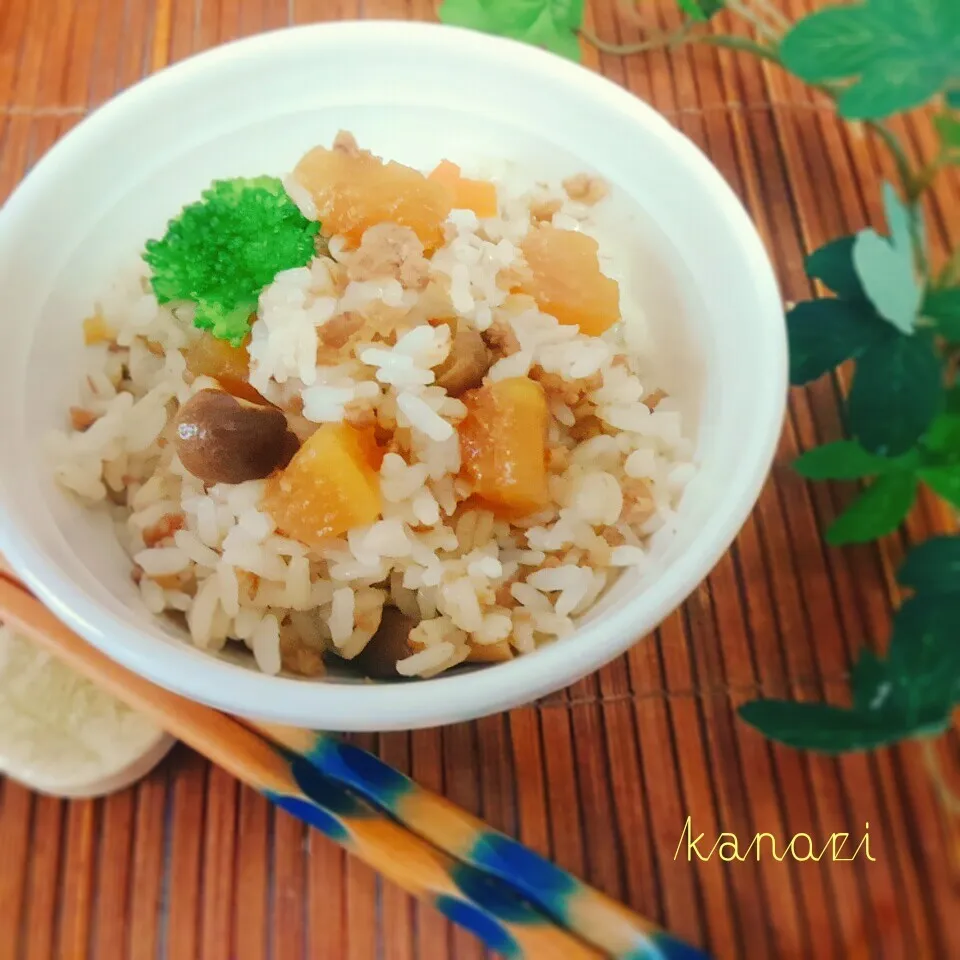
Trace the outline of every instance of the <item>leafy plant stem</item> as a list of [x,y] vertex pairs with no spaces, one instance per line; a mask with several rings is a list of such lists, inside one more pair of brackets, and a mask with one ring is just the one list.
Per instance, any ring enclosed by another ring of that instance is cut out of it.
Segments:
[[[887,127],[881,123],[868,122],[864,125],[873,132],[884,144],[892,155],[897,170],[897,174],[908,200],[913,201],[913,175],[908,157],[895,134]],[[828,87],[824,91],[833,96]]]
[[728,35],[702,34],[694,32],[695,24],[689,23],[674,32],[652,34],[645,40],[630,44],[617,44],[604,40],[588,29],[582,28],[580,33],[585,40],[602,52],[614,55],[626,55],[662,49],[671,49],[685,42],[701,43],[751,54],[772,63],[779,63],[776,49],[747,37]]
[[913,177],[913,188],[915,195],[912,199],[917,201],[922,195],[932,184],[934,180],[939,173],[948,163],[948,159],[942,152],[923,166]]
[[938,285],[942,287],[948,286],[960,280],[960,244],[953,251],[949,258],[942,269],[938,279]]
[[769,0],[754,0],[756,6],[759,11],[762,11],[775,28],[783,32],[789,30],[792,25],[792,21],[779,9]]
[[759,4],[756,11],[740,0],[727,0],[725,5],[728,10],[753,26],[759,36],[769,44],[777,44],[780,38],[778,29],[772,27],[768,21],[760,14],[759,9],[766,9],[764,4]]
[[780,65],[779,58],[776,47],[755,41],[747,37],[732,35],[720,35],[708,34],[695,38],[696,42],[700,42],[741,52],[749,53],[769,62]]
[[686,23],[678,29],[670,32],[657,32],[650,35],[644,40],[628,44],[618,44],[603,40],[592,31],[584,27],[580,29],[581,36],[589,43],[602,52],[614,55],[628,55],[662,49],[671,49],[690,39],[700,40],[705,38],[690,37],[694,24]]
[[937,794],[946,812],[951,815],[960,816],[960,797],[950,787],[941,769],[939,759],[934,741],[926,738],[922,743],[922,748],[924,763],[935,788]]

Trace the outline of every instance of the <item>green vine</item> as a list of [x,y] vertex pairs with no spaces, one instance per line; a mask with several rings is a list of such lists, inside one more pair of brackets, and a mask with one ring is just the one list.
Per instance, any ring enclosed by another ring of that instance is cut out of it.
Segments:
[[[913,507],[921,486],[960,511],[960,245],[937,273],[932,269],[921,203],[943,168],[960,166],[960,1],[952,0],[869,0],[825,7],[793,23],[772,0],[677,0],[684,20],[670,32],[644,30],[644,0],[623,0],[620,11],[644,36],[638,43],[618,44],[600,38],[584,26],[584,0],[445,0],[440,12],[443,21],[518,38],[579,60],[582,40],[605,54],[626,56],[693,43],[724,47],[772,62],[831,99],[842,119],[863,124],[890,153],[899,183],[882,185],[886,233],[869,228],[831,241],[806,257],[806,272],[833,294],[793,305],[786,314],[792,383],[801,386],[852,362],[853,373],[843,410],[849,438],[806,451],[795,468],[810,481],[866,481],[860,494],[825,530],[826,541],[836,546],[873,540],[896,531]],[[739,716],[768,737],[793,747],[833,753],[876,748],[909,738],[933,737],[947,730],[960,699],[960,535],[934,537],[910,550],[897,576],[908,597],[896,613],[884,657],[864,646],[851,672],[851,706],[764,699],[742,705]],[[917,167],[888,123],[890,117],[922,107],[932,110],[939,141],[936,152]],[[715,32],[711,22],[722,11],[750,27],[753,37]]]

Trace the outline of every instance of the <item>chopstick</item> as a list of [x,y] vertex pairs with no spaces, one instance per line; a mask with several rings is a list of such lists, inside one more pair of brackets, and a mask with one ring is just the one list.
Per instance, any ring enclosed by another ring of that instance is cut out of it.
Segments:
[[[0,619],[5,619],[142,712],[149,713],[159,724],[299,818],[320,829],[401,886],[437,907],[507,956],[608,957],[629,960],[706,960],[706,956],[472,815],[422,787],[374,755],[325,733],[230,717],[161,689],[124,669],[71,632],[37,601],[0,556]],[[265,763],[272,742],[275,757],[258,776],[246,776],[231,754],[228,733],[236,739],[236,733]],[[507,930],[513,945],[494,932],[508,906],[513,926]],[[280,759],[284,786],[297,792],[284,794],[270,787]],[[548,930],[572,935],[555,945]],[[212,717],[222,740],[210,741]],[[395,860],[409,856],[413,858],[398,871]],[[171,720],[190,728],[183,732]]]
[[309,761],[319,772],[352,789],[419,836],[453,857],[505,882],[544,913],[608,956],[622,960],[645,958],[664,960],[706,960],[706,954],[674,937],[507,836],[438,795],[428,791],[374,755],[325,733],[241,719],[242,723]]
[[231,717],[172,693],[125,669],[72,632],[9,574],[0,574],[0,619],[144,715],[291,814],[325,834],[410,893],[434,906],[444,915],[477,935],[487,946],[511,960],[534,958],[549,960],[596,960],[604,955],[552,921],[503,882],[435,848],[337,782],[326,777],[302,757],[274,745]]

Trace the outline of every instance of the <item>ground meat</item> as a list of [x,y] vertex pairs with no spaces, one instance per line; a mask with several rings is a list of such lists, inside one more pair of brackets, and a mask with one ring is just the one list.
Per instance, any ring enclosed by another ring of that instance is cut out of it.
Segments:
[[563,186],[569,198],[573,201],[591,206],[603,200],[609,194],[609,187],[606,181],[599,177],[591,176],[585,173],[580,173],[563,181]]
[[294,394],[285,398],[282,404],[284,411],[289,414],[296,416],[302,416],[304,405],[303,397],[299,394]]
[[180,590],[184,588],[185,584],[181,574],[169,574],[151,577],[157,585],[166,590]]
[[74,406],[70,408],[69,412],[71,425],[74,430],[80,432],[86,431],[99,417],[92,412],[83,408]]
[[570,463],[570,452],[566,447],[560,446],[553,446],[548,450],[547,459],[548,470],[552,473],[562,473],[566,470]]
[[562,199],[558,198],[544,198],[532,201],[530,205],[530,214],[533,221],[538,224],[545,222],[549,223],[552,219],[554,215],[560,211],[563,205]]
[[491,325],[482,335],[485,342],[498,359],[514,354],[520,350],[520,344],[510,323],[497,319]]
[[406,307],[396,307],[388,305],[380,301],[374,301],[366,306],[363,313],[365,327],[354,337],[354,341],[381,341],[392,345],[401,336],[417,325],[410,321],[409,312]]
[[508,608],[512,608],[516,605],[516,601],[511,592],[511,588],[513,584],[521,581],[526,574],[518,571],[515,575],[502,583],[498,587],[495,594],[495,603],[499,606]]
[[453,337],[448,357],[435,370],[435,383],[446,390],[450,396],[459,397],[466,391],[480,386],[493,361],[493,357],[480,335],[475,329],[465,326],[457,331]]
[[310,677],[318,677],[324,675],[325,669],[322,655],[319,651],[301,644],[293,644],[281,643],[281,664],[284,669],[299,676]]
[[364,318],[357,313],[346,312],[331,319],[317,330],[321,344],[325,347],[339,350],[346,345],[350,338],[364,326]]
[[252,601],[259,588],[261,578],[257,575],[243,570],[238,570],[237,574],[240,593],[246,600]]
[[611,550],[609,545],[602,536],[597,535],[588,549],[588,560],[590,565],[594,567],[605,567],[609,565],[611,557]]
[[624,504],[620,519],[630,524],[641,524],[650,518],[657,511],[649,482],[643,478],[634,478],[628,477],[621,482]]
[[589,415],[579,419],[573,426],[569,428],[569,435],[578,443],[588,440],[600,435],[604,432],[602,420],[601,422],[597,416]]
[[652,412],[661,401],[668,396],[665,391],[658,389],[654,391],[642,401]]
[[622,545],[626,543],[626,539],[622,533],[615,527],[608,526],[602,530],[601,535],[604,540],[610,547],[614,547]]
[[146,547],[151,548],[165,540],[184,527],[185,519],[183,514],[165,514],[155,523],[144,529],[142,536]]
[[541,384],[549,398],[555,398],[571,407],[575,406],[581,402],[586,395],[600,388],[603,382],[602,375],[598,372],[588,377],[570,381],[563,378],[559,374],[546,372],[540,366],[536,365],[530,370],[530,377]]
[[359,404],[346,404],[344,415],[344,420],[348,423],[357,428],[362,428],[375,427],[377,423],[377,415],[376,410],[368,406],[364,406]]
[[423,289],[429,280],[429,263],[423,255],[424,248],[416,233],[411,228],[391,223],[380,223],[364,231],[358,251],[350,257],[348,264],[348,274],[351,280],[360,281],[389,277],[399,280],[407,289]]
[[386,445],[386,452],[395,453],[402,456],[406,456],[412,448],[412,438],[410,428],[397,428],[390,431],[390,438]]

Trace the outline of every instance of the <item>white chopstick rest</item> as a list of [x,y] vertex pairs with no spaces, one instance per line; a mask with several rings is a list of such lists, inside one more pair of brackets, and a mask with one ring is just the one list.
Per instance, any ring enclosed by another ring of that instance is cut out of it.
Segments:
[[0,772],[37,791],[60,797],[96,797],[120,790],[144,776],[161,761],[175,741],[142,716],[104,692],[27,639],[0,624]]

